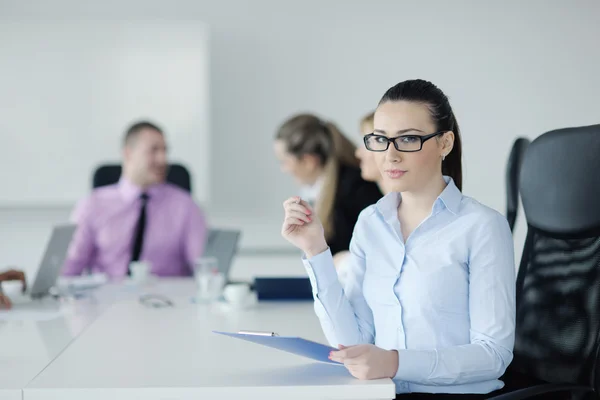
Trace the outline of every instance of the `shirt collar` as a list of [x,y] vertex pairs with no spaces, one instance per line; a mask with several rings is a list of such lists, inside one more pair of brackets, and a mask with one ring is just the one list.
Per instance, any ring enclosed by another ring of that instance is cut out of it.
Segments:
[[147,193],[150,198],[155,198],[160,195],[163,191],[166,184],[162,183],[150,186],[144,190],[140,187],[132,182],[128,179],[124,177],[121,177],[118,183],[119,190],[121,194],[126,201],[132,201],[136,200],[140,197],[142,193]]
[[[442,192],[437,198],[433,205],[432,214],[440,211],[444,208],[448,209],[451,213],[456,214],[459,212],[461,200],[463,196],[456,186],[452,178],[448,176],[443,176],[446,186]],[[385,196],[377,202],[376,207],[379,212],[388,223],[397,220],[398,216],[397,212],[401,199],[401,193],[393,192]]]
[[302,186],[300,190],[302,198],[314,202],[319,198],[322,187],[323,186],[324,178],[323,176],[320,176],[313,185],[306,185]]
[[434,211],[437,211],[436,206],[441,210],[439,207],[445,206],[445,208],[455,215],[459,213],[461,201],[463,196],[459,189],[456,186],[452,178],[448,176],[443,176],[446,183],[446,187],[438,197],[434,205]]

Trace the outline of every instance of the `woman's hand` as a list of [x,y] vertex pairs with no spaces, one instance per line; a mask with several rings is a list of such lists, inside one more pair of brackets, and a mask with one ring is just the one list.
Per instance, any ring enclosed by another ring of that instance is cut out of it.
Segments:
[[394,350],[385,350],[370,344],[366,344],[347,347],[339,345],[340,350],[331,352],[329,358],[334,361],[342,363],[354,377],[362,380],[366,380],[386,378],[393,378],[397,373],[399,361],[398,358],[398,352]]
[[325,251],[328,247],[324,235],[323,227],[320,221],[308,204],[297,197],[293,197],[286,200],[283,204],[285,215],[282,230],[282,236],[292,244],[304,252],[307,258],[310,258]]

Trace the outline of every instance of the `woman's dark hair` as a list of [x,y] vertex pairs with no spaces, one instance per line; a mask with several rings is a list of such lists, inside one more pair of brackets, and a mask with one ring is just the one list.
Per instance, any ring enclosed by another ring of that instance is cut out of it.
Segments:
[[404,101],[421,103],[426,105],[436,126],[436,131],[452,131],[455,137],[453,148],[442,163],[442,174],[451,177],[459,190],[462,190],[462,165],[461,161],[462,151],[460,134],[460,130],[454,113],[450,105],[448,97],[436,86],[432,83],[428,81],[418,79],[416,80],[408,80],[397,84],[386,91],[379,103],[380,104],[387,102]]

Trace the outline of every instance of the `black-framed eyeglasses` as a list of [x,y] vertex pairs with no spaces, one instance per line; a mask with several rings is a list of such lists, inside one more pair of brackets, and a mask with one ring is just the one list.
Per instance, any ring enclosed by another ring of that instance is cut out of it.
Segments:
[[416,152],[421,150],[424,142],[432,138],[445,133],[446,131],[440,131],[430,134],[421,136],[419,135],[403,135],[391,138],[373,133],[365,135],[363,138],[365,146],[369,151],[378,152],[383,152],[388,150],[390,143],[394,143],[395,150],[402,152]]

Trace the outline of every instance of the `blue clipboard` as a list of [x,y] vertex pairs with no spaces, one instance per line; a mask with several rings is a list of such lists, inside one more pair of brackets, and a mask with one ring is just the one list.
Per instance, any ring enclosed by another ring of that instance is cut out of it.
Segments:
[[232,337],[266,346],[304,357],[324,363],[338,365],[344,365],[328,359],[329,352],[339,350],[332,347],[298,337],[275,336],[271,335],[246,333],[234,333],[217,331],[213,331],[213,333]]

